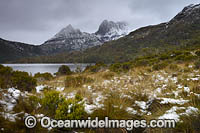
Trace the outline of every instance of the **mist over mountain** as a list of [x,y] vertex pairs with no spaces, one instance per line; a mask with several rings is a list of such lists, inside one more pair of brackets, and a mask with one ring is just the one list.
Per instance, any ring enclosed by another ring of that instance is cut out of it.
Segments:
[[[100,25],[98,29],[95,33],[87,33],[75,28],[71,24],[64,28],[53,37],[40,46],[35,47],[31,46],[30,51],[27,52],[26,49],[24,52],[29,54],[19,54],[22,55],[27,55],[25,56],[15,56],[15,53],[19,53],[18,52],[17,48],[14,48],[13,53],[8,56],[10,57],[8,61],[13,60],[19,59],[22,57],[29,57],[40,56],[35,58],[24,59],[16,62],[36,62],[46,62],[50,63],[59,62],[104,62],[108,63],[115,62],[123,62],[132,60],[137,57],[142,56],[148,54],[154,54],[164,52],[175,49],[194,46],[199,44],[200,40],[200,4],[194,5],[192,4],[186,7],[169,21],[161,24],[148,26],[140,28],[132,32],[127,35],[127,24],[123,22],[115,22],[104,20]],[[6,61],[6,55],[7,51],[6,47],[2,47],[2,54],[1,58],[4,57],[4,61]],[[26,45],[27,48],[30,45]],[[23,50],[20,52],[23,53]]]
[[108,41],[115,40],[128,34],[128,26],[126,23],[122,22],[116,22],[105,20],[100,24],[98,31],[94,33],[91,33],[83,32],[79,29],[74,28],[71,24],[64,28],[53,37],[45,42],[45,43],[41,45],[41,47],[45,52],[49,54],[62,52],[66,52],[79,51],[83,50],[96,46],[101,45],[106,42]]
[[[83,62],[87,63],[102,62],[108,63],[117,62],[124,62],[133,60],[140,56],[153,55],[161,53],[164,53],[168,51],[186,48],[200,45],[200,4],[196,5],[190,5],[185,7],[185,8],[169,21],[157,25],[153,25],[140,28],[123,37],[119,38],[119,39],[106,42],[102,45],[100,45],[87,49],[83,52],[77,52],[69,53],[67,52],[53,56],[49,57],[48,56],[36,59],[34,60],[37,62]],[[100,27],[102,26],[104,28],[101,28],[95,33],[102,37],[108,33],[109,29],[104,27],[108,26],[103,26],[102,25],[112,25],[113,24],[105,24],[108,22],[104,21]],[[23,61],[26,62],[26,60]]]

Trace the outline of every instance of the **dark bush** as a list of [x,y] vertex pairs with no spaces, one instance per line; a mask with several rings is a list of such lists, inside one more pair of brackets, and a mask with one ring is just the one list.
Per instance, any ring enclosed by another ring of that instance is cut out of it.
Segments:
[[170,59],[172,57],[168,54],[164,54],[160,56],[159,59],[162,60]]
[[198,56],[200,56],[200,50],[198,50],[194,53]]
[[45,72],[47,73],[37,73],[34,75],[34,79],[35,78],[40,81],[49,80],[53,79],[53,75],[51,73]]
[[50,91],[46,91],[44,92],[44,96],[41,100],[41,102],[43,110],[47,112],[47,115],[52,116],[54,116],[57,108],[59,107],[57,106],[61,103],[63,103],[64,99],[65,101],[64,97],[60,96],[60,93],[57,91],[54,90]]
[[175,57],[175,60],[180,61],[189,61],[195,59],[195,56],[192,55],[187,53],[188,54],[182,54]]
[[117,63],[110,65],[109,69],[114,72],[119,73],[123,72],[127,72],[131,69],[132,65],[132,63],[128,62],[124,63]]
[[150,64],[150,61],[146,59],[139,59],[141,60],[136,60],[135,62],[135,66],[146,66]]
[[196,61],[194,64],[196,69],[200,69],[200,61]]
[[36,78],[35,80],[33,77],[29,76],[29,74],[27,72],[15,71],[12,73],[11,81],[12,83],[12,87],[14,87],[22,91],[30,91],[34,89],[35,89],[35,88],[37,84]]
[[172,70],[178,71],[176,70],[180,69],[178,67],[178,65],[174,64],[170,64],[169,68]]
[[68,66],[64,65],[63,64],[60,68],[59,66],[58,72],[55,74],[60,75],[68,75],[72,74],[72,72]]
[[0,88],[6,89],[7,88],[12,87],[11,84],[11,79],[10,81],[13,72],[12,68],[8,67],[4,67],[3,65],[0,65]]
[[15,71],[11,70],[13,69],[9,67],[5,67],[1,65],[0,66],[0,88],[4,88],[4,89],[12,87],[16,88],[22,91],[30,91],[36,87],[36,80],[26,72]]
[[108,80],[112,78],[113,76],[114,78],[114,73],[113,72],[110,72],[103,74],[102,77],[103,78]]
[[95,65],[91,65],[86,67],[84,71],[85,72],[97,72],[107,67],[107,65],[103,63],[96,63]]
[[165,68],[166,66],[167,68],[168,63],[164,62],[161,63],[153,65],[152,69],[155,70],[160,70]]
[[65,87],[74,87],[74,88],[76,87],[80,87],[84,84],[93,82],[94,80],[92,78],[81,76],[67,76],[65,80]]
[[82,97],[80,95],[76,95],[75,98],[76,99],[70,99],[66,100],[61,104],[59,104],[58,109],[57,107],[55,118],[58,119],[83,119],[86,115],[86,111],[85,113],[83,102],[80,101],[82,101]]

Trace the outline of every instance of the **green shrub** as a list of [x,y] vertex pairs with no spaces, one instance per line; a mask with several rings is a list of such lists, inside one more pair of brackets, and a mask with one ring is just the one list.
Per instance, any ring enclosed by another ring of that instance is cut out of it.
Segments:
[[60,103],[56,111],[55,118],[58,119],[83,119],[86,114],[86,111],[85,113],[83,102],[80,101],[82,101],[82,97],[80,95],[76,95],[75,98],[76,99],[71,99],[65,100],[61,105]]
[[95,65],[91,65],[86,67],[84,71],[85,72],[97,72],[107,67],[104,63],[96,63]]
[[198,56],[200,56],[200,50],[199,50],[194,53]]
[[7,88],[12,87],[11,84],[11,79],[10,81],[13,72],[12,68],[8,67],[4,67],[3,65],[0,65],[0,88],[6,89]]
[[135,66],[146,66],[150,64],[150,60],[144,59],[139,60],[135,61]]
[[37,73],[34,75],[34,79],[35,78],[40,81],[46,80],[50,80],[53,79],[53,75],[52,74],[47,72],[45,73],[39,73],[41,72]]
[[199,69],[200,67],[200,61],[196,61],[194,64],[196,69]]
[[180,61],[189,61],[195,59],[196,57],[190,54],[181,54],[183,55],[179,55],[175,57],[175,60]]
[[80,87],[84,84],[93,82],[94,80],[92,78],[81,76],[67,76],[65,80],[65,87],[71,87],[75,88],[76,87]]
[[153,65],[152,69],[155,70],[160,70],[165,68],[165,66],[166,68],[168,64],[165,62],[164,62],[157,64]]
[[72,73],[72,72],[68,66],[64,65],[63,64],[60,68],[59,66],[58,72],[55,74],[60,75],[71,75]]
[[13,71],[12,68],[8,67],[5,67],[1,65],[0,68],[0,88],[4,88],[4,89],[12,87],[14,87],[22,91],[30,91],[36,87],[36,80],[27,73],[28,72]]
[[110,65],[109,69],[114,72],[119,73],[123,72],[127,72],[131,69],[132,65],[132,63],[128,62],[124,63],[117,63]]
[[55,114],[56,109],[57,109],[59,104],[63,102],[65,100],[63,96],[60,96],[60,93],[57,91],[53,90],[51,91],[46,91],[44,92],[44,96],[41,100],[41,104],[44,111],[47,112],[47,115],[52,116],[56,115]]
[[174,64],[170,64],[169,68],[172,70],[176,70],[177,72],[178,68],[179,70],[178,65]]
[[110,79],[114,76],[114,73],[110,72],[103,74],[102,78],[109,80]]
[[13,110],[16,112],[25,112],[30,114],[36,112],[37,110],[37,108],[39,104],[39,98],[35,96],[25,97],[20,96],[18,100],[18,102],[14,108]]
[[162,60],[170,59],[172,57],[168,54],[164,54],[160,56],[159,59]]
[[22,91],[30,91],[34,89],[35,89],[35,88],[37,84],[36,78],[35,80],[33,77],[29,76],[30,75],[26,72],[16,71],[15,70],[12,74],[11,80],[12,84],[12,86]]

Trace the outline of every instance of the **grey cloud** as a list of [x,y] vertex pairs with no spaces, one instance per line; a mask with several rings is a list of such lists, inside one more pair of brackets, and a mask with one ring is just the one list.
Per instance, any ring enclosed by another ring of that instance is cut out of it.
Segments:
[[188,5],[192,3],[198,3],[198,0],[166,0],[168,1],[160,0],[96,0],[0,0],[0,37],[10,40],[14,40],[24,42],[36,44],[40,44],[47,40],[55,34],[62,28],[70,24],[77,28],[79,28],[83,31],[91,32],[95,32],[101,22],[105,19],[116,21],[127,21],[130,25],[131,29],[134,29],[151,24],[155,24],[166,21],[170,19],[180,11],[183,7]]

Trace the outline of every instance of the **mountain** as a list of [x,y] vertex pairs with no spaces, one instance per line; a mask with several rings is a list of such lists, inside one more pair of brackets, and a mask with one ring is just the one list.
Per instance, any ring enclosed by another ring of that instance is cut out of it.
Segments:
[[116,22],[116,23],[112,21],[104,20],[99,27],[98,31],[94,33],[91,33],[81,32],[80,29],[76,29],[70,25],[64,28],[53,37],[45,42],[45,43],[41,45],[41,47],[45,52],[49,54],[56,53],[66,52],[79,51],[83,50],[96,46],[101,45],[105,42],[112,40],[114,40],[126,35],[128,32],[127,28],[127,24],[123,22]]
[[102,42],[105,42],[118,39],[123,36],[127,35],[128,31],[127,25],[128,26],[125,22],[116,22],[116,23],[112,21],[104,20],[99,27],[98,31],[95,34],[99,37]]
[[[200,46],[200,4],[195,5],[190,5],[184,8],[184,9],[168,22],[162,23],[157,25],[153,25],[140,28],[132,32],[126,36],[122,37],[119,39],[107,42],[102,45],[100,45],[88,49],[83,52],[64,53],[49,57],[45,56],[41,58],[34,60],[41,62],[77,62],[103,62],[107,63],[118,62],[123,62],[132,60],[139,56],[156,54],[160,53],[164,53],[171,50],[177,50],[179,49]],[[108,28],[101,28],[95,33],[102,36],[106,34]],[[101,25],[107,25],[106,21]],[[103,26],[101,27],[107,27]]]
[[[114,22],[105,20],[102,23],[99,27],[99,30],[95,33],[88,33],[80,31],[80,29],[76,29],[70,25],[64,28],[53,37],[45,42],[44,44],[37,46],[18,42],[10,41],[5,40],[0,38],[0,63],[8,62],[18,60],[22,58],[28,58],[38,56],[46,56],[44,55],[52,56],[52,55],[61,53],[65,52],[69,53],[75,51],[82,51],[92,47],[98,46],[103,44],[104,42],[120,38],[126,34],[126,24],[122,22]],[[28,61],[26,62],[32,62],[30,61],[32,60]]]
[[78,29],[75,29],[71,26],[73,25],[69,25],[65,28],[64,28],[52,38],[45,42],[45,43],[41,45],[41,48],[45,51],[50,54],[55,53],[63,52],[78,51],[82,50],[99,45],[101,44],[101,43],[98,37],[93,34],[85,33],[87,32],[82,32]]
[[11,61],[26,57],[30,57],[42,55],[43,52],[42,51],[39,47],[40,46],[31,45],[23,43],[11,41],[8,41],[0,38],[0,63]]

